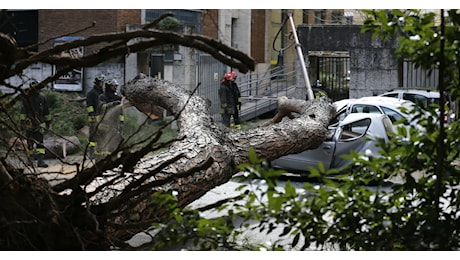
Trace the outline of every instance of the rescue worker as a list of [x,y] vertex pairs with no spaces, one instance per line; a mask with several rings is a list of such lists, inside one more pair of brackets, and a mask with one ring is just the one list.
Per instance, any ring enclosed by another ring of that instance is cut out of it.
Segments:
[[324,88],[323,87],[322,83],[318,80],[316,80],[312,87],[312,90],[314,94],[315,98],[327,97],[329,96],[327,90]]
[[108,79],[105,83],[104,93],[99,96],[99,108],[101,120],[98,129],[97,143],[98,145],[95,152],[98,158],[102,156],[110,155],[119,145],[123,141],[122,128],[124,124],[124,120],[123,107],[120,105],[123,99],[121,96],[117,94],[118,82],[114,79]]
[[27,140],[27,145],[28,155],[34,157],[37,161],[37,166],[45,168],[49,166],[44,161],[45,154],[44,137],[44,129],[51,129],[51,117],[46,97],[40,93],[40,89],[37,89],[38,82],[34,80],[30,84],[29,96],[23,100],[23,106],[20,113],[20,121],[21,127],[25,132]]
[[96,130],[99,119],[99,97],[103,92],[103,88],[105,80],[105,76],[103,74],[99,74],[95,76],[93,83],[94,85],[92,89],[87,93],[86,98],[86,106],[88,115],[89,131],[89,157],[94,159],[94,154],[97,143],[96,140],[97,132]]
[[242,100],[240,91],[236,82],[237,76],[237,75],[233,70],[229,72],[231,73],[232,79],[231,81],[234,93],[236,100],[236,104],[237,104],[235,112],[233,115],[234,121],[234,126],[232,126],[236,129],[241,129],[240,121],[239,116],[239,111],[241,110],[241,106]]
[[116,92],[119,85],[117,81],[118,80],[112,79],[105,81],[105,86],[104,91],[103,93],[99,95],[99,109],[100,113],[101,113],[107,109],[120,104],[121,102],[122,97]]
[[239,89],[234,81],[234,72],[229,72],[224,74],[218,93],[219,93],[220,103],[220,107],[219,112],[222,116],[222,121],[225,126],[230,127],[231,116],[233,116],[234,123],[236,128],[240,128],[239,111],[238,107],[242,103],[239,103],[240,93]]

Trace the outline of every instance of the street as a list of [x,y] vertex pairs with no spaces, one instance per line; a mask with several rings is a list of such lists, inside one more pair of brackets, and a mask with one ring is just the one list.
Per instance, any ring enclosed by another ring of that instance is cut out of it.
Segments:
[[[211,204],[227,198],[235,197],[241,194],[243,192],[236,189],[243,184],[248,184],[257,195],[260,195],[261,190],[266,190],[267,186],[265,180],[259,179],[248,182],[241,182],[232,180],[209,191],[203,196],[189,205],[192,208],[199,208]],[[284,227],[278,227],[269,234],[260,232],[256,229],[252,230],[251,227],[255,227],[259,223],[255,222],[250,227],[244,228],[244,232],[237,240],[244,244],[246,240],[253,244],[262,244],[269,247],[275,243],[279,245],[285,245],[287,251],[296,250],[294,247],[294,249],[290,248],[291,239],[287,239],[280,237]],[[139,246],[150,241],[149,235],[143,233],[139,233],[129,240],[128,243],[132,246]],[[213,218],[226,215],[227,211],[221,211],[211,210],[200,214],[204,218]],[[299,192],[303,192],[303,181],[292,181],[291,185],[296,188]],[[286,179],[278,182],[278,188],[283,188],[286,183]],[[316,250],[313,247],[309,250]],[[236,226],[239,223],[235,223]]]

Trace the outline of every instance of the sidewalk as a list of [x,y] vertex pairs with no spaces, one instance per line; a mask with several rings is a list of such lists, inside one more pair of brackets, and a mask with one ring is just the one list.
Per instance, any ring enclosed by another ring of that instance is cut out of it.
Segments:
[[41,168],[36,166],[36,161],[34,161],[34,166],[29,166],[25,165],[26,160],[22,158],[8,158],[9,162],[18,169],[23,169],[25,174],[34,174],[39,175],[44,178],[50,181],[51,184],[58,182],[63,179],[69,179],[73,177],[77,172],[79,170],[93,166],[93,162],[86,158],[84,166],[83,165],[83,156],[79,155],[70,155],[60,159],[45,159],[45,161],[49,166],[45,168]]

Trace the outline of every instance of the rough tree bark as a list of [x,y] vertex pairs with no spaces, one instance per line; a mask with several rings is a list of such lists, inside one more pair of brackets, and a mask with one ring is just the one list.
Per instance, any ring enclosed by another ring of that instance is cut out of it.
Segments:
[[[13,167],[6,158],[12,149],[6,144],[2,144],[8,153],[0,159],[0,248],[8,250],[106,250],[127,247],[126,240],[132,235],[147,228],[154,220],[160,221],[165,209],[156,207],[151,194],[175,191],[181,207],[188,205],[211,189],[228,181],[236,171],[236,165],[248,161],[248,150],[253,147],[260,158],[273,159],[283,155],[317,147],[327,135],[327,126],[335,111],[329,100],[302,101],[280,98],[279,103],[280,117],[276,117],[270,125],[248,130],[233,130],[213,121],[209,114],[209,102],[186,91],[180,86],[140,75],[125,86],[123,91],[130,103],[149,115],[148,107],[160,106],[175,114],[179,128],[179,138],[152,156],[145,156],[158,148],[157,142],[161,132],[151,134],[155,136],[151,142],[140,150],[132,151],[127,147],[120,146],[116,152],[91,167],[87,167],[85,161],[73,164],[78,173],[73,177],[53,186],[46,180],[34,174],[25,174],[23,170]],[[29,94],[20,87],[9,84],[7,78],[21,74],[25,68],[36,62],[43,62],[55,65],[68,65],[64,69],[42,81],[37,87],[42,88],[75,67],[90,67],[110,58],[165,44],[179,44],[211,53],[216,59],[243,72],[254,69],[254,61],[243,53],[214,40],[198,35],[186,35],[150,29],[148,24],[144,30],[120,34],[95,35],[84,40],[67,43],[36,53],[29,48],[19,48],[11,37],[0,34],[0,84],[17,91],[18,97]],[[102,44],[100,50],[77,60],[60,58],[60,52],[81,46]],[[1,103],[0,111],[5,118],[9,118],[9,110],[18,99],[14,98]],[[20,131],[12,126],[9,130],[20,136]],[[285,114],[293,120],[279,121]]]
[[[172,113],[176,116],[179,129],[178,141],[173,143],[167,150],[147,159],[148,164],[143,163],[136,165],[135,173],[148,174],[154,171],[155,167],[172,158],[178,159],[154,175],[156,182],[173,178],[169,181],[168,188],[177,191],[180,206],[184,206],[194,201],[211,189],[228,181],[237,172],[236,165],[249,162],[249,149],[253,148],[259,157],[271,160],[287,154],[296,153],[309,149],[317,148],[324,140],[328,133],[327,126],[335,114],[335,109],[328,99],[308,101],[291,99],[282,96],[279,100],[279,112],[274,121],[262,127],[248,130],[235,130],[223,127],[220,123],[214,122],[209,112],[209,102],[198,96],[192,96],[177,85],[145,76],[141,76],[124,86],[123,90],[127,98],[133,105],[149,103],[159,105]],[[298,114],[297,118],[287,121],[278,120],[279,115],[287,115],[294,112]]]

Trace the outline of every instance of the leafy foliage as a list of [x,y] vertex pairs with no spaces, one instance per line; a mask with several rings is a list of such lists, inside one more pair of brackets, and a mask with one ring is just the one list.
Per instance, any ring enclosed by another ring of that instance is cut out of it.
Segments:
[[[324,187],[305,183],[306,194],[298,194],[287,184],[284,191],[268,196],[269,201],[277,198],[270,204],[277,205],[274,211],[266,211],[268,218],[275,219],[277,225],[285,226],[285,235],[293,238],[291,246],[295,246],[303,239],[301,249],[307,249],[313,245],[323,249],[337,248],[343,250],[458,250],[460,246],[459,235],[458,193],[459,169],[454,165],[458,158],[458,146],[459,122],[457,121],[448,126],[444,135],[444,127],[439,117],[438,106],[421,108],[413,112],[424,130],[411,128],[409,140],[402,138],[407,136],[401,128],[398,136],[395,136],[389,144],[380,144],[382,151],[382,158],[368,158],[351,153],[354,163],[348,170],[350,174],[324,179]],[[440,53],[440,42],[436,39],[441,38],[432,27],[434,15],[430,13],[423,15],[412,10],[407,13],[396,10],[390,13],[383,11],[372,11],[374,20],[370,19],[366,21],[365,31],[373,31],[385,37],[400,35],[398,54],[403,58],[409,58],[427,69],[444,70],[439,65],[439,58],[446,59],[446,64],[458,64],[458,54],[450,51],[458,42],[452,35],[446,34],[444,39],[447,44],[446,52]],[[445,70],[446,80],[458,78],[459,72],[458,68]],[[453,15],[451,27],[445,31],[458,30],[458,15]],[[454,82],[451,86],[453,97],[458,87],[458,82]],[[400,178],[400,182],[387,184],[389,178]],[[312,171],[317,176],[327,177],[329,173]],[[361,184],[373,183],[378,185],[374,188],[369,188]],[[412,39],[416,31],[422,40]],[[427,56],[427,43],[431,47]],[[261,221],[261,226],[268,221]],[[449,14],[457,12],[452,10]]]
[[42,91],[44,95],[47,99],[51,114],[53,118],[53,129],[58,135],[67,136],[81,135],[78,130],[82,129],[87,123],[87,115],[86,108],[84,103],[81,99],[78,93],[68,93],[58,92],[50,90],[45,90],[47,91]]
[[174,17],[167,17],[160,21],[158,25],[161,30],[172,30],[181,25],[182,24],[180,20],[179,20]]

